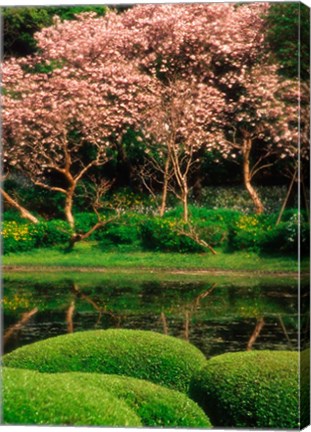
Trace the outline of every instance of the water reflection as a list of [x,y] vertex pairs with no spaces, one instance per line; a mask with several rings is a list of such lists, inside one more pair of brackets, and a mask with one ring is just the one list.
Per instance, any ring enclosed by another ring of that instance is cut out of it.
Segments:
[[258,349],[288,350],[297,348],[298,339],[297,286],[295,282],[261,281],[250,283],[246,280],[233,281],[197,279],[152,280],[139,280],[135,282],[133,276],[121,279],[105,277],[93,280],[91,274],[80,283],[76,279],[39,280],[28,278],[4,278],[4,296],[3,300],[4,322],[4,352],[8,352],[22,345],[61,334],[96,328],[119,328],[151,330],[188,340],[202,350],[208,357],[231,351]]

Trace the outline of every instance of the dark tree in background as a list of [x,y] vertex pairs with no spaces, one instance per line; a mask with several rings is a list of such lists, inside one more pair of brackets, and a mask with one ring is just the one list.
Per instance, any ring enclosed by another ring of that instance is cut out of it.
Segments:
[[285,3],[276,3],[271,5],[268,17],[268,41],[276,60],[282,65],[281,74],[289,78],[297,78],[299,73],[298,68],[300,59],[300,76],[302,80],[308,80],[310,72],[310,16],[308,7],[300,3]]
[[2,8],[3,34],[3,53],[4,57],[14,56],[18,57],[31,54],[37,51],[37,45],[33,36],[35,32],[39,31],[43,28],[52,25],[53,20],[53,16],[58,15],[63,20],[70,20],[75,19],[75,15],[84,12],[95,12],[100,16],[106,13],[108,7],[102,6],[59,6],[57,7],[8,7]]

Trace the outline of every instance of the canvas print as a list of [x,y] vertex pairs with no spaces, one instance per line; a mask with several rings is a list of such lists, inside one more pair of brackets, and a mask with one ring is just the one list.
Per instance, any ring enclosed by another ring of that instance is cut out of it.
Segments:
[[310,23],[308,7],[299,2],[274,2],[222,3],[196,3],[2,7],[2,183],[2,361],[2,425],[30,425],[118,427],[301,429],[310,424],[310,326],[309,249]]

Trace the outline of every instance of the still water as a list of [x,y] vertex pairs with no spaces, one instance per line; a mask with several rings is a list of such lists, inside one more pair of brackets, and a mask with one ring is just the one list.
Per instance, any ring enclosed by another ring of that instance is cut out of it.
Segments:
[[[223,353],[251,349],[296,350],[298,341],[298,303],[297,280],[285,278],[223,277],[209,277],[205,275],[166,275],[148,273],[128,274],[115,272],[102,274],[91,273],[83,274],[9,274],[4,276],[2,301],[4,330],[3,337],[3,351],[8,352],[23,345],[65,333],[93,329],[121,328],[151,330],[188,340],[202,350],[208,358]],[[303,316],[301,320],[302,331],[308,328],[308,318]]]

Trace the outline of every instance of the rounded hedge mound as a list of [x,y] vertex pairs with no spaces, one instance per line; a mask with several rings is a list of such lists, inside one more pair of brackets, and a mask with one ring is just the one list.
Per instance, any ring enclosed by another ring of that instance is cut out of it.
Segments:
[[184,394],[174,390],[169,389],[147,381],[135,378],[115,375],[111,375],[91,373],[68,372],[70,373],[55,374],[55,376],[62,375],[64,381],[74,380],[90,391],[98,388],[107,389],[114,396],[126,402],[129,406],[140,418],[143,426],[152,427],[179,427],[202,428],[211,427],[211,423],[202,409],[193,401]]
[[301,388],[301,399],[300,403],[301,407],[300,415],[301,419],[300,428],[306,428],[310,423],[310,347],[300,352],[300,370],[301,380],[300,384]]
[[277,429],[284,428],[299,428],[298,407],[298,352],[276,351],[253,351],[224,354],[210,359],[202,370],[193,377],[189,393],[192,398],[199,403],[207,414],[215,427],[242,427],[273,428]]
[[192,375],[206,364],[206,359],[202,352],[188,342],[172,337],[149,331],[114,329],[102,330],[79,332],[55,337],[22,347],[4,356],[3,361],[4,366],[37,370],[41,372],[93,372],[111,374],[124,375],[147,380],[164,386],[184,392],[188,391],[189,386]]
[[3,419],[4,424],[61,425],[84,426],[117,426],[121,427],[128,426],[134,427],[143,426],[139,417],[124,401],[114,396],[105,389],[93,386],[89,387],[74,379],[65,379],[59,374],[43,374],[28,370],[4,368],[2,375]]

